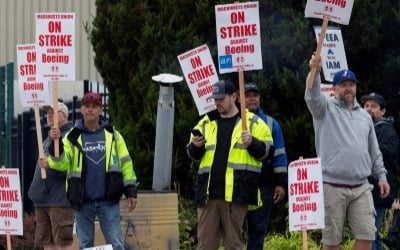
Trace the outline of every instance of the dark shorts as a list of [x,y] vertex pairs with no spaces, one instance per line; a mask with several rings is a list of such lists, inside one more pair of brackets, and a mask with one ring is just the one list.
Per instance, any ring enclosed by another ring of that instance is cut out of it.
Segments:
[[36,224],[35,243],[36,246],[43,246],[51,244],[62,246],[68,245],[72,244],[73,240],[73,234],[74,212],[73,208],[53,207],[35,207],[35,220]]

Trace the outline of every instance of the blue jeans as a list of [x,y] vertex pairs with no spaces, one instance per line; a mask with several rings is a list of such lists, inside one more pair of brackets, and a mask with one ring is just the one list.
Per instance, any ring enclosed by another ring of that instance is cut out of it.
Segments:
[[122,234],[120,220],[120,212],[119,203],[112,203],[108,201],[86,201],[83,205],[79,210],[75,210],[76,226],[76,234],[78,238],[79,244],[79,249],[89,248],[94,247],[94,231],[95,219],[97,215],[99,221],[101,229],[107,244],[112,244],[113,250],[124,250],[124,243],[122,238]]
[[273,191],[273,187],[268,185],[260,188],[262,198],[263,206],[255,210],[251,210],[247,212],[248,235],[248,239],[247,250],[263,250],[264,239],[266,235],[270,217],[271,215],[273,204],[272,195]]
[[383,221],[386,209],[385,207],[379,207],[375,206],[376,213],[375,220],[375,226],[377,229],[375,236],[375,241],[372,242],[372,250],[383,250],[382,243],[382,241],[379,235],[380,228]]

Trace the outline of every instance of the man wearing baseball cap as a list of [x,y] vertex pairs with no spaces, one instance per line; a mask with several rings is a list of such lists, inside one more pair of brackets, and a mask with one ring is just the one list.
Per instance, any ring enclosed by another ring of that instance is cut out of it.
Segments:
[[[79,120],[71,131],[66,134],[60,142],[60,157],[56,158],[50,147],[49,168],[67,172],[67,196],[73,208],[75,208],[76,230],[80,249],[94,247],[94,223],[97,216],[107,244],[112,244],[113,249],[125,249],[121,230],[119,201],[123,193],[127,198],[129,213],[135,208],[137,195],[136,178],[132,161],[123,137],[116,129],[99,118],[102,112],[102,96],[94,92],[87,92],[81,100],[81,111],[83,119]],[[59,134],[56,128],[50,133]]]
[[280,202],[284,199],[288,182],[287,175],[287,158],[282,130],[278,122],[272,117],[264,113],[264,112],[260,105],[261,101],[260,91],[258,87],[255,83],[249,82],[244,84],[245,92],[245,100],[246,108],[261,118],[268,126],[272,134],[275,151],[274,155],[271,161],[263,162],[262,173],[261,171],[260,189],[263,205],[256,209],[247,211],[247,223],[248,237],[247,250],[262,250],[264,245],[264,239],[266,235],[270,218],[274,205]]
[[187,153],[190,159],[200,164],[197,177],[196,198],[198,225],[198,250],[218,249],[222,237],[225,249],[243,250],[243,241],[242,228],[248,205],[258,205],[258,185],[261,174],[262,161],[272,156],[273,146],[271,133],[265,123],[253,113],[246,111],[246,122],[251,131],[242,129],[240,113],[236,104],[237,96],[235,87],[232,82],[225,80],[214,83],[211,97],[215,102],[218,112],[213,118],[207,114],[200,120],[194,128],[200,131],[200,135],[192,135],[187,146]]
[[374,206],[372,196],[372,185],[368,183],[368,178],[371,174],[378,182],[380,197],[384,198],[389,195],[390,187],[386,178],[386,171],[376,136],[373,123],[369,115],[359,104],[356,99],[356,92],[358,81],[354,73],[347,69],[338,71],[334,76],[333,81],[334,99],[328,99],[321,93],[320,86],[321,81],[320,74],[322,64],[321,58],[313,55],[309,62],[310,70],[316,67],[317,73],[312,88],[306,86],[304,99],[312,116],[315,134],[315,143],[317,154],[321,159],[325,212],[325,227],[322,231],[323,249],[328,250],[339,250],[343,235],[344,220],[347,220],[355,240],[353,249],[358,250],[370,249],[375,238],[375,227]]
[[[72,249],[73,237],[74,212],[67,198],[65,190],[65,184],[66,174],[52,169],[46,169],[46,179],[42,179],[39,160],[36,165],[34,176],[28,192],[28,196],[33,202],[35,209],[35,246],[40,246],[46,249]],[[58,114],[54,114],[53,106],[43,106],[46,113],[47,124],[52,128],[54,120],[54,115],[58,115],[58,127],[62,136],[72,128],[72,124],[68,121],[68,108],[63,102],[58,102]],[[45,155],[49,155],[49,149],[52,141],[49,130],[49,136],[43,141],[43,147]]]
[[375,240],[372,244],[372,250],[379,250],[383,249],[382,245],[382,241],[379,234],[382,222],[383,222],[386,209],[391,207],[396,195],[397,185],[398,148],[399,141],[393,124],[394,122],[393,117],[384,117],[386,110],[386,101],[382,95],[373,92],[369,94],[362,96],[361,101],[365,110],[370,114],[374,124],[374,126],[378,141],[380,150],[382,153],[384,164],[387,171],[387,177],[390,187],[390,193],[388,197],[384,198],[380,198],[380,191],[377,180],[369,176],[369,182],[375,186],[372,192],[373,196],[376,214],[375,217],[375,223],[376,229]]

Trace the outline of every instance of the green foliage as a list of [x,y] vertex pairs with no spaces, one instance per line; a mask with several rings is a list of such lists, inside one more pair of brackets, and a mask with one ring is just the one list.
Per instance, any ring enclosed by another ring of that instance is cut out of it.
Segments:
[[197,222],[196,213],[196,209],[193,201],[189,200],[186,200],[179,196],[179,231],[180,245],[180,249],[195,249],[196,241],[196,228]]
[[[137,173],[143,189],[149,189],[151,185],[155,138],[155,129],[159,85],[151,81],[151,76],[164,72],[182,74],[176,55],[205,43],[209,46],[214,60],[217,56],[214,8],[216,4],[225,4],[233,1],[215,1],[141,0],[137,1],[121,0],[97,0],[97,14],[91,26],[86,25],[95,53],[95,64],[110,92],[110,111],[116,126],[124,136],[134,159]],[[303,99],[305,80],[308,69],[308,59],[317,46],[312,26],[321,24],[321,19],[304,18],[305,1],[275,1],[269,0],[260,2],[260,15],[263,70],[255,72],[245,72],[245,80],[258,83],[262,91],[262,105],[266,112],[274,117],[282,124],[289,160],[293,161],[300,156],[309,157],[315,156],[312,121]],[[396,29],[400,23],[400,2],[391,0],[379,1],[355,1],[350,24],[344,27],[330,21],[330,25],[341,26],[345,44],[349,68],[354,70],[360,80],[358,96],[374,90],[384,94],[388,99],[397,98],[400,55],[400,34]],[[182,192],[189,197],[192,193],[193,178],[187,178],[188,174],[195,174],[185,152],[185,146],[188,140],[190,127],[199,119],[197,111],[186,84],[182,82],[175,87],[175,121],[173,151],[173,173],[174,183],[182,188],[188,188]],[[397,118],[400,101],[396,101],[387,111]],[[237,75],[230,73],[219,77],[237,81]]]
[[[151,189],[159,86],[151,80],[151,76],[166,72],[181,75],[177,55],[203,44],[208,44],[216,66],[217,50],[214,6],[233,2],[225,0],[221,1],[201,0],[186,1],[172,0],[96,0],[97,13],[92,24],[86,25],[95,54],[95,64],[110,92],[110,113],[117,128],[123,135],[133,158],[141,189]],[[245,72],[245,81],[252,81],[258,84],[262,92],[262,106],[266,112],[278,120],[283,130],[289,161],[297,160],[299,156],[312,157],[316,155],[314,147],[314,133],[311,117],[303,99],[309,58],[317,45],[312,25],[321,25],[322,21],[304,17],[305,0],[291,0],[281,1],[267,0],[260,2],[260,17],[263,69],[258,71]],[[400,57],[400,0],[371,0],[369,1],[355,1],[349,26],[343,26],[332,22],[328,24],[341,27],[344,41],[346,54],[349,68],[355,71],[360,82],[358,86],[358,97],[372,91],[383,94],[388,101],[388,114],[400,119],[399,71]],[[186,156],[185,148],[190,136],[189,130],[199,118],[193,99],[185,82],[181,82],[174,88],[175,100],[175,110],[172,175],[174,186],[183,197],[192,199],[197,167]],[[278,216],[271,220],[270,231],[285,233],[282,221],[287,221],[286,207],[280,205]],[[237,74],[230,73],[218,76],[237,82]],[[182,233],[192,230],[194,223],[189,225],[182,225]],[[400,123],[396,123],[399,130]]]
[[[279,234],[274,234],[268,235],[265,241],[264,246],[264,250],[282,249],[289,250],[302,250],[303,248],[302,232],[300,231],[296,231],[294,232],[286,233],[285,235]],[[317,250],[321,249],[321,246],[312,239],[313,238],[308,237],[307,241],[308,249],[311,250]]]

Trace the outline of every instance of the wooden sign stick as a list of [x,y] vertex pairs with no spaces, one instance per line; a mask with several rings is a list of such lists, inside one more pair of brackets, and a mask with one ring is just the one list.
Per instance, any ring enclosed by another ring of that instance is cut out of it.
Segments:
[[[308,250],[308,244],[307,229],[302,229],[302,249],[304,250]],[[301,156],[300,155],[299,160],[302,160],[303,158],[303,156]]]
[[11,246],[11,238],[9,233],[8,232],[6,236],[7,244],[7,250],[11,250],[12,249]]
[[[324,38],[325,38],[326,30],[327,30],[328,20],[324,18],[319,37],[319,42],[318,40],[317,48],[315,53],[315,57],[320,57],[320,55]],[[311,69],[311,73],[309,78],[308,81],[308,88],[312,88],[316,73],[317,69],[317,67],[315,67]]]
[[[58,128],[58,83],[57,81],[53,81],[53,89],[52,87],[53,93],[53,112],[54,122],[53,126],[54,128]],[[59,139],[55,139],[54,142],[54,155],[55,157],[59,157]]]
[[244,72],[240,70],[238,73],[239,75],[239,82],[240,100],[240,108],[242,124],[242,130],[247,130],[246,120],[245,101],[244,81]]
[[[38,105],[34,105],[35,121],[36,127],[37,139],[39,154],[39,159],[45,156],[44,153],[43,147],[42,132],[40,120],[39,110],[39,106]],[[41,168],[41,175],[42,179],[46,179],[47,178],[45,169]]]
[[308,242],[307,231],[306,229],[302,229],[302,249],[304,250],[308,250]]

